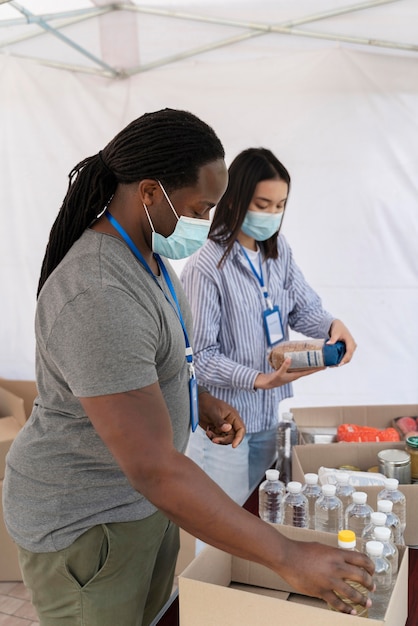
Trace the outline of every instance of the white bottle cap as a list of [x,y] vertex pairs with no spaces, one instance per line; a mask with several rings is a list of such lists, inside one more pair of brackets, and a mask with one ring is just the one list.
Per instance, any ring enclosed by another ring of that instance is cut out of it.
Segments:
[[277,481],[279,478],[279,471],[275,469],[270,469],[265,472],[266,479],[269,481]]
[[348,484],[350,476],[347,472],[337,472],[335,476],[338,483],[343,484]]
[[388,527],[384,526],[380,526],[375,528],[374,535],[375,533],[376,540],[384,542],[386,542],[390,540],[391,533],[391,529]]
[[300,482],[296,481],[291,481],[287,484],[287,488],[288,492],[296,494],[301,492],[302,486],[302,485]]
[[367,493],[359,491],[352,493],[352,499],[355,504],[365,504],[367,501]]
[[398,479],[394,478],[389,478],[385,480],[385,485],[386,489],[390,490],[396,490],[398,487],[399,483]]
[[282,420],[288,422],[293,420],[293,413],[289,412],[283,412],[282,415]]
[[393,508],[393,502],[389,500],[386,500],[382,499],[384,500],[379,500],[377,501],[377,505],[378,511],[380,511],[387,514],[387,513],[391,513]]
[[385,513],[381,512],[372,512],[370,516],[370,521],[375,525],[381,527],[385,525],[387,517]]
[[332,484],[325,484],[323,485],[322,486],[322,491],[323,495],[328,496],[335,496],[336,490],[336,486]]
[[319,479],[318,474],[314,473],[306,473],[304,476],[305,483],[310,485],[314,485],[317,484]]
[[382,556],[384,547],[383,544],[379,541],[370,541],[366,543],[366,551],[369,556],[378,556],[376,557]]

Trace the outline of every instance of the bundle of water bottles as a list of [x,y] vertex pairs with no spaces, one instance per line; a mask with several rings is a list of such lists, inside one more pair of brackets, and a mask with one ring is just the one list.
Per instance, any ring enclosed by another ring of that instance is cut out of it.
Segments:
[[266,471],[266,480],[259,486],[259,515],[264,521],[327,532],[338,533],[339,545],[347,548],[343,534],[346,530],[354,533],[348,543],[349,549],[356,549],[366,552],[375,563],[375,578],[376,590],[371,594],[372,606],[368,611],[368,618],[383,619],[398,570],[398,546],[404,545],[404,533],[406,522],[406,497],[398,488],[398,479],[387,479],[384,486],[377,496],[377,511],[373,511],[372,507],[367,503],[367,494],[354,488],[349,482],[349,474],[344,472],[336,474],[337,483],[319,485],[319,476],[313,472],[304,475],[304,484],[293,480],[284,485],[277,468]]
[[[344,549],[356,549],[367,553],[375,563],[374,581],[377,589],[371,594],[372,606],[369,610],[360,605],[355,607],[358,615],[378,619],[383,619],[397,575],[399,555],[398,546],[405,546],[404,535],[406,523],[406,497],[398,487],[400,482],[396,479],[382,477],[384,484],[377,496],[377,512],[367,502],[367,494],[358,486],[354,487],[350,481],[350,473],[342,471],[334,472],[335,484],[325,483],[321,487],[318,474],[308,473],[304,475],[304,484],[292,480],[292,448],[299,443],[299,432],[291,412],[286,412],[279,423],[277,431],[277,457],[276,468],[266,471],[266,479],[259,487],[259,513],[261,518],[267,522],[311,529],[322,532],[338,533],[338,545]],[[363,593],[368,594],[366,589],[362,588]]]

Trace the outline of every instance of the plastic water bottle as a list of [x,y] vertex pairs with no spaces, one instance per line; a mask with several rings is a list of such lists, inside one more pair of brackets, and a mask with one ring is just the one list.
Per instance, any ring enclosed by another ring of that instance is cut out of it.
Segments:
[[317,499],[321,496],[322,492],[320,485],[318,483],[319,478],[317,473],[306,473],[304,476],[305,483],[302,490],[303,493],[307,499],[309,504],[309,529],[315,529],[315,503]]
[[401,529],[401,525],[399,517],[393,512],[393,502],[389,500],[377,500],[377,510],[386,514],[386,525],[392,530],[393,536],[393,540],[396,545],[405,545],[403,534]]
[[323,532],[328,532],[337,533],[343,529],[343,515],[342,502],[336,495],[336,486],[331,484],[324,484],[322,487],[322,493],[315,503],[315,530]]
[[377,496],[377,501],[384,499],[391,500],[393,503],[393,511],[400,519],[402,535],[404,534],[406,523],[406,496],[398,489],[399,481],[394,478],[389,478],[385,480],[384,489],[379,492]]
[[385,526],[381,527],[376,527],[375,531],[376,541],[380,541],[383,545],[383,556],[391,563],[392,571],[392,580],[391,584],[393,589],[398,571],[399,557],[399,552],[397,548],[391,539],[391,532],[389,528]]
[[361,539],[358,543],[359,547],[364,552],[367,541],[377,540],[375,533],[375,527],[385,527],[386,521],[386,514],[379,512],[372,512],[370,518],[370,522],[365,527],[362,532]]
[[355,490],[355,488],[349,483],[350,475],[346,472],[336,472],[336,496],[341,500],[343,507],[343,515],[347,507],[352,501],[351,497]]
[[302,484],[297,481],[290,481],[287,485],[287,492],[283,499],[283,524],[303,528],[309,528],[309,507],[308,500],[302,492]]
[[259,486],[259,517],[265,521],[278,524],[282,523],[283,515],[282,502],[285,491],[284,485],[279,479],[279,472],[274,469],[270,469],[265,472],[266,480]]
[[[356,550],[356,537],[354,532],[350,530],[340,530],[338,534],[338,546],[342,549],[352,551]],[[342,596],[338,593],[334,592],[347,604],[356,610],[357,616],[368,618],[368,608],[360,604],[356,604],[347,598]],[[358,591],[360,591],[364,596],[368,597],[369,593],[366,587],[357,582],[346,580],[346,582]],[[331,605],[327,605],[331,610],[335,610]]]
[[354,531],[358,540],[361,541],[362,532],[368,523],[369,525],[371,514],[373,510],[367,503],[367,496],[366,492],[356,491],[352,495],[352,503],[347,508],[345,512],[345,528],[349,529]]
[[282,419],[279,423],[277,429],[277,457],[276,468],[280,473],[281,480],[286,486],[292,477],[292,448],[299,443],[299,434],[298,429],[291,412],[284,412],[282,415]]
[[366,552],[369,557],[375,563],[375,571],[373,575],[373,580],[376,586],[375,591],[370,594],[372,605],[369,609],[369,618],[380,620],[384,619],[391,592],[392,582],[392,574],[391,565],[387,559],[383,556],[383,543],[376,541],[370,541],[366,543]]

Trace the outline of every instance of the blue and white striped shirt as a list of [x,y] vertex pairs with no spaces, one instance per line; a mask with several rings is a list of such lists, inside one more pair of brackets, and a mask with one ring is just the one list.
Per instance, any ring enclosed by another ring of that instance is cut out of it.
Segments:
[[[262,316],[265,309],[265,303],[259,283],[251,270],[239,243],[235,242],[230,254],[220,270],[217,266],[225,248],[209,239],[202,248],[189,258],[181,274],[181,280],[192,309],[194,329],[194,350],[197,380],[215,396],[224,400],[236,408],[245,422],[248,434],[275,427],[278,419],[278,407],[280,400],[292,395],[292,385],[286,385],[270,390],[254,390],[254,382],[260,372],[267,373],[273,371],[268,362],[268,347],[265,335]],[[294,261],[291,249],[283,235],[279,235],[278,242],[279,256],[277,260],[269,259],[263,263],[263,273],[266,278],[269,297],[280,310],[285,337],[288,338],[289,328],[314,338],[327,338],[334,317],[322,308],[321,299],[306,281],[301,271]]]

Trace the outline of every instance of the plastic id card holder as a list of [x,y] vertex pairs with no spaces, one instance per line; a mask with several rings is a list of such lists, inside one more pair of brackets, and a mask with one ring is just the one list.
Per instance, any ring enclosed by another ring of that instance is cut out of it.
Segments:
[[283,340],[284,336],[283,327],[279,309],[276,305],[272,309],[268,309],[263,312],[264,325],[268,344],[271,347]]
[[190,377],[189,382],[190,409],[190,417],[192,433],[193,431],[194,433],[199,423],[198,395],[198,387],[196,378],[194,375]]

